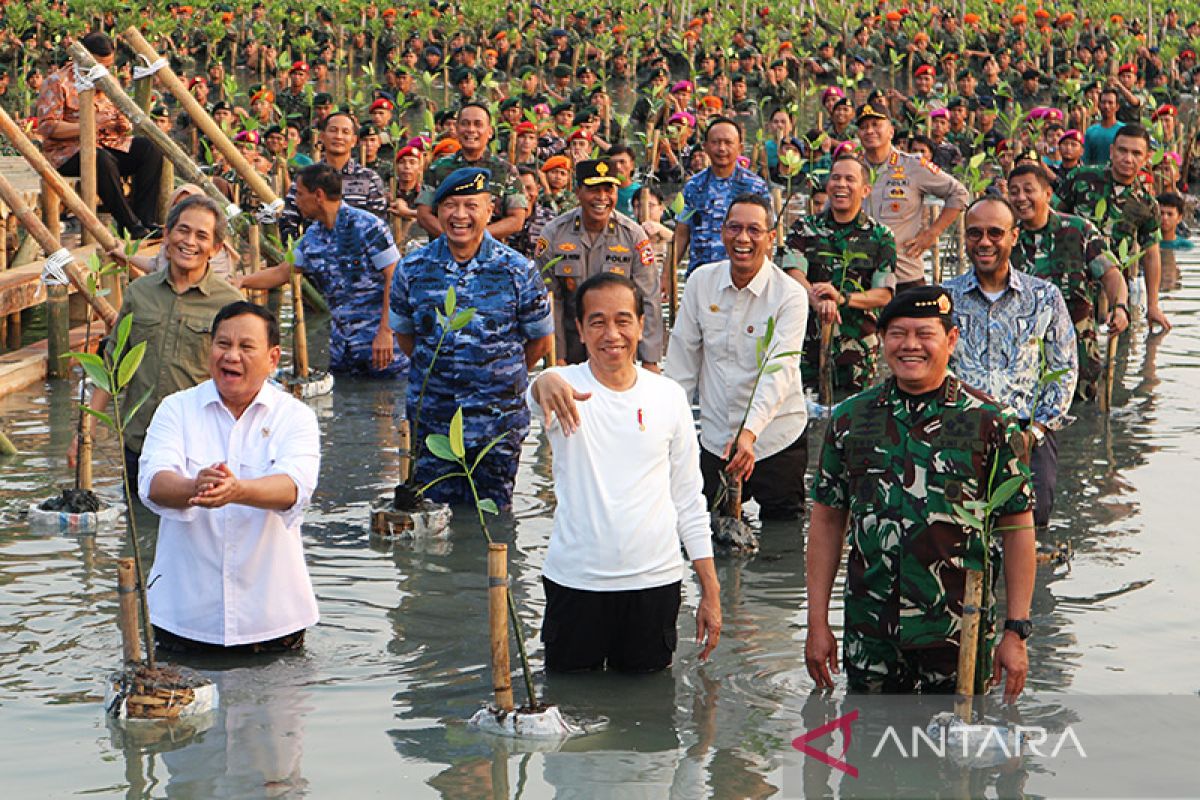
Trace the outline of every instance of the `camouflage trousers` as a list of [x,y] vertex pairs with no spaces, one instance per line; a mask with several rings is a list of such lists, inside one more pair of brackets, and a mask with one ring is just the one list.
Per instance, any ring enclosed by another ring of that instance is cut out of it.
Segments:
[[[491,498],[500,510],[510,509],[522,442],[527,429],[512,430],[485,455],[472,474],[479,499]],[[448,477],[428,489],[424,494],[429,500],[452,505],[474,505],[474,499],[468,482],[462,477]],[[424,486],[437,479],[461,471],[460,465],[437,458],[423,448],[416,463],[414,474],[417,485]],[[490,440],[466,443],[468,465],[474,463],[477,454]],[[434,430],[446,430],[448,420],[441,424],[434,422]]]
[[1104,359],[1098,339],[1098,326],[1094,315],[1090,313],[1081,319],[1075,320],[1074,325],[1077,339],[1079,375],[1076,391],[1076,400],[1089,401],[1096,399],[1099,383],[1104,371]]
[[868,636],[848,630],[845,635],[843,664],[847,675],[849,692],[871,694],[923,693],[932,694],[952,693],[956,690],[958,645],[949,643],[913,648],[903,648],[892,641]]
[[[860,338],[845,335],[839,332],[831,340],[829,357],[832,363],[832,377],[835,396],[843,397],[860,392],[872,385],[876,376],[879,346],[878,336],[873,334]],[[802,368],[803,386],[814,388],[819,393],[820,341],[819,337],[810,337],[805,341]]]

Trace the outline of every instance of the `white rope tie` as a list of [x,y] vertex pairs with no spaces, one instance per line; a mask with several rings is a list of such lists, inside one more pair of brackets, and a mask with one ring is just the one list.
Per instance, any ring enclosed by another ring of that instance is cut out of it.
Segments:
[[261,206],[255,216],[257,220],[260,224],[269,225],[277,222],[281,213],[284,208],[284,200],[281,198],[277,198],[269,204]]
[[74,258],[66,248],[60,248],[45,260],[40,280],[47,286],[64,286],[70,282],[64,268],[74,262]]
[[225,209],[225,213],[227,221],[231,221],[242,213],[242,209],[235,203],[229,203]]
[[100,64],[96,64],[86,71],[82,71],[77,63],[74,67],[75,79],[75,87],[78,92],[93,90],[97,82],[109,74],[108,68]]
[[164,58],[160,58],[153,62],[149,62],[148,58],[142,54],[138,56],[147,63],[145,66],[135,65],[133,71],[133,79],[139,80],[153,76],[159,71],[169,66],[168,61]]

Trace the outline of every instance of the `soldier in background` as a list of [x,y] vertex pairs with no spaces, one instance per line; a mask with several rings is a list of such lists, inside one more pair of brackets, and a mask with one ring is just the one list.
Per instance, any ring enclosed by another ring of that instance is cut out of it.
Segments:
[[[806,665],[818,688],[831,688],[838,669],[837,641],[827,619],[830,600],[846,537],[851,545],[846,585],[844,663],[851,692],[951,692],[955,690],[966,572],[990,565],[993,588],[1003,569],[1007,618],[993,661],[992,684],[1006,674],[1005,696],[1019,695],[1029,670],[1025,640],[1033,629],[1029,619],[1036,568],[1035,542],[1028,477],[1026,440],[1010,410],[949,374],[947,366],[959,333],[952,323],[950,295],[939,286],[915,288],[895,298],[880,314],[884,354],[894,377],[838,405],[828,428],[812,490],[814,503],[807,547],[808,631],[805,649]],[[1026,478],[996,510],[995,534],[988,543],[953,510],[956,503],[985,499],[1008,479]],[[991,592],[983,601],[985,631],[993,631]]]

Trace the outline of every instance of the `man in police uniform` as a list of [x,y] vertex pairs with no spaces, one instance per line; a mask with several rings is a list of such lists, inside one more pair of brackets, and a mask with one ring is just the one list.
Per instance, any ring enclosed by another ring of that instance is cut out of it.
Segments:
[[434,238],[443,233],[433,198],[437,190],[449,174],[463,168],[477,168],[487,174],[488,188],[492,196],[492,211],[488,231],[493,237],[502,241],[522,230],[527,212],[527,203],[517,169],[506,160],[488,151],[488,146],[493,134],[490,112],[486,105],[476,102],[464,104],[458,112],[455,124],[455,135],[462,148],[458,152],[436,161],[427,169],[423,182],[423,189],[417,201],[417,221]]
[[[949,374],[947,366],[959,332],[952,325],[952,301],[944,288],[918,287],[894,298],[880,314],[884,354],[894,377],[839,404],[829,425],[812,491],[813,507],[807,550],[808,630],[805,651],[807,669],[819,688],[832,687],[831,673],[838,673],[837,642],[828,621],[829,603],[846,536],[851,546],[845,592],[845,665],[851,692],[954,692],[966,571],[989,568],[983,630],[992,631],[993,588],[1003,566],[1008,619],[993,661],[992,683],[1007,673],[1004,694],[1013,697],[1022,691],[1029,666],[1025,642],[1032,628],[1029,618],[1036,569],[1035,542],[1027,467],[1028,442],[1008,409]],[[987,498],[1012,478],[1020,479],[1019,488],[998,504],[990,541],[962,522],[953,506]]]
[[612,163],[604,159],[579,162],[575,171],[578,207],[555,218],[546,225],[536,243],[534,254],[539,270],[553,275],[555,338],[557,357],[560,365],[584,362],[587,356],[574,323],[575,288],[590,276],[603,272],[611,272],[629,277],[641,290],[645,307],[643,335],[638,354],[644,367],[656,370],[663,351],[663,322],[659,307],[660,283],[651,242],[641,225],[616,210],[617,189],[621,179]]
[[[532,261],[496,240],[486,229],[493,210],[487,170],[467,167],[448,174],[430,198],[442,233],[428,245],[404,257],[396,269],[390,298],[391,320],[400,348],[411,356],[412,366],[408,383],[407,412],[417,442],[432,433],[446,434],[456,410],[463,409],[465,447],[473,461],[485,446],[490,448],[472,473],[480,498],[491,499],[500,509],[510,508],[521,443],[530,427],[530,412],[524,400],[529,368],[548,354],[554,332],[546,288]],[[447,478],[426,489],[425,496],[437,502],[468,503],[474,499],[470,488],[462,478]],[[415,482],[422,486],[458,470],[457,465],[438,459],[423,448],[415,466]],[[475,313],[463,328],[444,331],[436,318],[451,288],[455,289],[458,309],[475,308]],[[428,379],[419,420],[415,409],[424,379]],[[440,340],[441,348],[435,365],[432,356]]]
[[876,311],[892,299],[895,287],[896,247],[892,232],[866,215],[862,208],[865,197],[872,191],[869,173],[862,161],[846,153],[833,162],[825,189],[829,199],[829,207],[820,213],[798,219],[787,234],[780,266],[808,290],[810,314],[801,369],[805,386],[818,386],[822,322],[835,325],[828,356],[833,366],[833,390],[840,395],[862,391],[874,380],[879,342],[876,330]]
[[[877,105],[867,104],[860,108],[856,121],[859,138],[867,165],[876,172],[874,187],[866,202],[867,215],[891,229],[897,245],[896,294],[925,283],[923,256],[968,204],[969,194],[962,184],[923,157],[898,151],[893,146],[894,128],[888,114]],[[928,194],[945,200],[945,208],[929,227],[925,227],[925,199]]]

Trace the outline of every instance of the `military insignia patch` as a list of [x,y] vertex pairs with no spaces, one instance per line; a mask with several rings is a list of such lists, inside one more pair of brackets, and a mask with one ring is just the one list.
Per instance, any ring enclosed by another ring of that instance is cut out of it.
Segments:
[[543,237],[539,237],[536,241],[534,254],[536,258],[541,255],[548,248],[549,244],[548,240]]
[[559,245],[558,250],[565,252],[570,252],[576,250],[576,246],[572,243],[568,242],[564,242]]
[[644,239],[636,245],[642,265],[647,267],[653,265],[655,260],[654,251],[649,239]]

